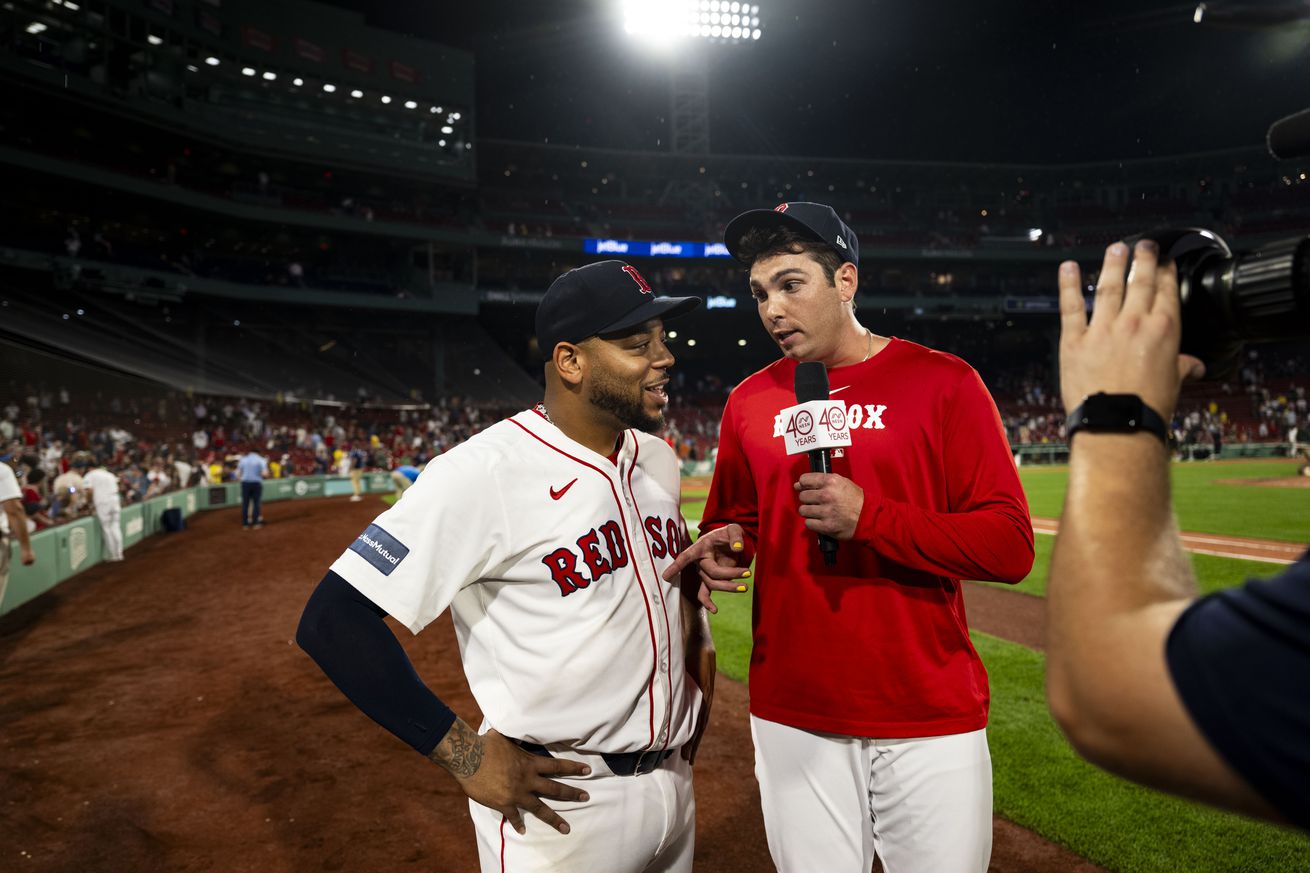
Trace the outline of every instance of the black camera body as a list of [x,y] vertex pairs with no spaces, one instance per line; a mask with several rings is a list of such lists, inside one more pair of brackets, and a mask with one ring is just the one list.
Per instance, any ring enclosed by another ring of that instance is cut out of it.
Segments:
[[1310,235],[1274,241],[1253,250],[1235,254],[1222,236],[1202,228],[1159,228],[1128,241],[1151,239],[1158,244],[1162,259],[1172,259],[1177,267],[1182,307],[1181,351],[1205,362],[1207,380],[1227,379],[1235,371],[1242,346],[1249,342],[1267,342],[1310,337]]

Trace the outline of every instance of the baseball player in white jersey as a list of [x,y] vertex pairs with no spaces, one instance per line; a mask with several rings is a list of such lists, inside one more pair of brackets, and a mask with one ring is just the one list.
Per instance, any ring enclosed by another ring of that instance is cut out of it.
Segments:
[[[483,871],[690,871],[695,814],[690,769],[712,698],[713,646],[694,591],[663,581],[661,574],[688,541],[680,509],[679,466],[669,446],[650,433],[662,426],[671,355],[665,343],[662,323],[699,305],[696,298],[656,298],[637,270],[619,261],[605,261],[568,272],[553,283],[537,312],[538,341],[547,359],[545,403],[501,421],[431,462],[404,498],[378,517],[336,561],[306,607],[296,639],[347,696],[382,725],[453,774],[468,795]],[[420,681],[381,617],[387,613],[416,633],[450,608],[466,675],[485,720],[477,733],[446,708]]]
[[4,454],[0,459],[0,606],[2,606],[10,572],[11,552],[10,539],[16,540],[19,545],[20,560],[25,566],[34,563],[35,557],[30,541],[26,515],[22,503],[22,493],[16,475],[10,465],[12,454]]
[[104,556],[106,561],[124,561],[121,521],[121,502],[118,477],[103,466],[98,466],[83,477],[84,485],[88,492],[103,534]]

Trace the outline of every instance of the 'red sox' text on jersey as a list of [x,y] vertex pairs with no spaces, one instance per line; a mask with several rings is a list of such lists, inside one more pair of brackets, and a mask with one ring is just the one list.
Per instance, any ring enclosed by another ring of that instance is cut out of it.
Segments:
[[625,431],[613,457],[601,456],[573,441],[535,410],[527,410],[496,424],[432,461],[400,501],[379,516],[331,568],[416,634],[449,607],[469,684],[489,726],[502,734],[542,745],[561,744],[580,751],[633,752],[681,747],[691,736],[701,693],[682,668],[683,633],[678,588],[660,575],[688,540],[679,505],[679,465],[670,448],[659,438],[633,430]]
[[701,526],[702,533],[733,521],[742,524],[757,556],[750,679],[751,713],[757,717],[807,730],[876,737],[927,737],[978,730],[986,725],[989,698],[986,672],[969,639],[960,579],[1022,579],[1032,564],[1033,535],[1026,502],[996,407],[976,372],[957,357],[894,338],[882,352],[863,363],[829,369],[830,399],[843,403],[852,445],[832,451],[832,470],[864,488],[864,503],[853,541],[840,543],[836,567],[825,567],[814,535],[805,529],[794,484],[810,468],[806,454],[786,455],[779,411],[794,405],[795,361],[783,358],[742,381],[730,396],[723,415],[715,475]]

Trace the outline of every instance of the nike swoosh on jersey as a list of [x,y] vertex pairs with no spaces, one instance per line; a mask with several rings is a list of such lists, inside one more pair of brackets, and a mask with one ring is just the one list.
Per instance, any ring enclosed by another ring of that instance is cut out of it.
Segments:
[[833,395],[850,387],[849,385],[831,389],[829,393],[831,397]]
[[550,495],[553,500],[560,500],[564,495],[578,480],[576,478],[557,490],[553,487],[550,488]]

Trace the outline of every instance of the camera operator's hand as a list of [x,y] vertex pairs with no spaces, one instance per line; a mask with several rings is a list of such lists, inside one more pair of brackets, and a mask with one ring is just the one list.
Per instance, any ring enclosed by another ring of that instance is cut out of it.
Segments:
[[[1071,450],[1067,492],[1048,575],[1047,697],[1053,715],[1075,749],[1095,764],[1138,782],[1248,814],[1280,820],[1271,806],[1223,759],[1188,714],[1165,660],[1166,642],[1175,623],[1196,595],[1196,584],[1173,517],[1169,484],[1169,457],[1153,435],[1090,432]],[[1203,373],[1200,360],[1179,355],[1181,324],[1179,290],[1173,263],[1159,264],[1155,243],[1139,242],[1133,268],[1125,284],[1128,248],[1121,242],[1107,248],[1090,323],[1086,320],[1080,272],[1072,261],[1061,265],[1059,277],[1062,324],[1060,351],[1061,388],[1066,411],[1096,392],[1136,394],[1168,422],[1174,411],[1182,378]]]
[[1089,395],[1097,392],[1137,394],[1167,422],[1173,415],[1182,379],[1204,375],[1204,365],[1196,358],[1179,354],[1181,323],[1179,290],[1175,266],[1170,260],[1160,265],[1156,243],[1145,239],[1137,244],[1131,272],[1124,278],[1129,251],[1123,242],[1107,247],[1090,322],[1086,318],[1080,270],[1073,260],[1060,265],[1059,278],[1061,319],[1060,364],[1061,389],[1065,412],[1071,412]]

